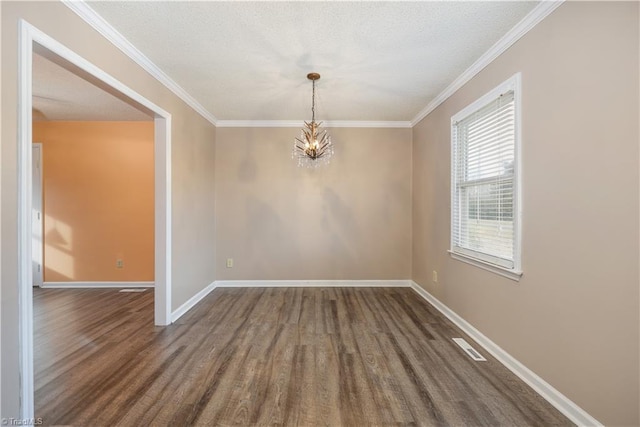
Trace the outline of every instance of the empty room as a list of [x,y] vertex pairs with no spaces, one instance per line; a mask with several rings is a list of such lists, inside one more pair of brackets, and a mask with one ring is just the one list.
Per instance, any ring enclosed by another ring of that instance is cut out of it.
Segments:
[[640,426],[640,8],[638,2],[489,1],[347,2],[218,2],[4,1],[0,3],[1,32],[0,265],[0,417],[3,425],[259,425]]

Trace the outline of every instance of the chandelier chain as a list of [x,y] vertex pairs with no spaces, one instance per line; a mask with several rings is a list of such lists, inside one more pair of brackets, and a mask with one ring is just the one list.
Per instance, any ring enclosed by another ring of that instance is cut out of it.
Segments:
[[312,122],[315,122],[315,80],[312,80]]

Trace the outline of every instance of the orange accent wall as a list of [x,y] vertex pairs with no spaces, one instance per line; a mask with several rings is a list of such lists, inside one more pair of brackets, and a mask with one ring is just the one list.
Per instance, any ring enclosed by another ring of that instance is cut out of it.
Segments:
[[[154,122],[33,122],[33,141],[43,143],[44,243],[44,282],[74,281],[154,281]],[[117,259],[123,260],[123,268],[116,268]]]

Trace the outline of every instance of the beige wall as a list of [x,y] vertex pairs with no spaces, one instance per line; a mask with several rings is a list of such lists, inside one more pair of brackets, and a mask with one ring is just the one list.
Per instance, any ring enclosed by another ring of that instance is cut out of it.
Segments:
[[85,23],[67,7],[58,2],[4,2],[0,3],[2,10],[1,47],[2,73],[1,88],[2,92],[1,167],[2,220],[1,229],[2,240],[1,279],[2,308],[1,331],[2,355],[1,416],[18,416],[18,364],[17,213],[17,73],[18,19],[23,18],[130,87],[165,110],[172,114],[172,248],[173,252],[172,273],[172,303],[174,310],[214,280],[214,228],[212,218],[214,207],[215,128]]
[[[638,425],[639,385],[639,246],[639,146],[639,71],[638,3],[593,3],[569,2],[560,7],[414,128],[413,157],[413,279],[536,373],[606,425]],[[448,257],[450,221],[450,117],[516,72],[522,72],[523,277],[518,283]],[[439,271],[439,284],[431,283],[431,270]]]
[[[411,129],[330,129],[336,152],[330,166],[317,169],[300,169],[291,157],[292,142],[300,130],[293,128],[219,128],[217,132],[216,198],[217,248],[216,267],[218,279],[409,279],[411,271]],[[234,258],[234,268],[225,268],[226,258]]]
[[[33,123],[33,141],[43,144],[44,278],[44,282],[129,281],[154,281],[154,122],[78,122],[44,121]],[[120,258],[125,266],[118,269],[115,262]]]

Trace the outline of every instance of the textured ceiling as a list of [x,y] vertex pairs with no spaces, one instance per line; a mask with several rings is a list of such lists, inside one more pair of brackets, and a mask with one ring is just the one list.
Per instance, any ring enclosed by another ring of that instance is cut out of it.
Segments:
[[313,70],[323,76],[318,83],[317,106],[318,118],[327,120],[409,121],[530,11],[538,2],[173,2],[146,2],[90,1],[89,5],[137,48],[219,120],[300,120],[309,118],[311,86],[305,75]]
[[38,121],[49,120],[84,121],[88,120],[103,121],[137,121],[152,120],[152,118],[62,67],[38,54],[33,54],[33,120]]

